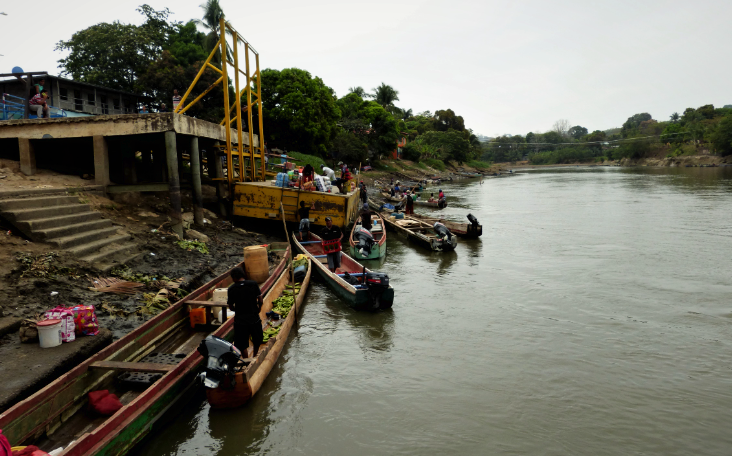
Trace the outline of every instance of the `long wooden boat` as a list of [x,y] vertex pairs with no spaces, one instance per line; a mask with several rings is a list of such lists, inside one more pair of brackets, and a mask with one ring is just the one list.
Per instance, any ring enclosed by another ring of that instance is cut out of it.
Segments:
[[394,202],[399,203],[403,202],[405,201],[405,197],[403,194],[401,198],[397,197],[392,197],[390,193],[386,192],[381,192],[381,194],[384,198],[385,200]]
[[294,296],[295,300],[293,306],[285,319],[273,320],[266,315],[273,309],[273,302],[278,298],[285,295],[289,284],[292,295],[296,285],[288,271],[282,274],[263,299],[260,315],[263,329],[280,327],[279,333],[260,346],[258,355],[255,359],[249,358],[249,352],[247,352],[248,366],[242,371],[236,374],[233,388],[228,376],[219,388],[205,390],[209,404],[215,408],[232,408],[244,405],[260,388],[264,380],[276,363],[282,350],[286,343],[290,331],[297,320],[297,314],[303,303],[310,280],[312,268],[312,261],[308,256],[307,261],[307,271],[298,291]]
[[[367,280],[364,274],[373,272],[343,252],[341,252],[341,266],[332,273],[328,268],[327,259],[321,243],[322,239],[317,235],[310,233],[312,240],[305,242],[298,241],[294,235],[293,237],[296,247],[299,251],[311,257],[313,266],[324,279],[329,286],[351,307],[358,310],[384,310],[392,307],[394,298],[394,289],[390,286],[375,286],[363,283]],[[346,273],[351,277],[359,281],[358,285],[349,282]]]
[[382,216],[378,213],[372,212],[370,215],[372,224],[372,228],[369,230],[375,241],[370,253],[365,257],[360,254],[357,248],[357,242],[354,238],[354,234],[357,228],[362,226],[361,220],[363,215],[358,216],[355,222],[349,237],[350,254],[354,259],[367,260],[384,258],[386,254],[386,228]]
[[[102,455],[124,455],[131,451],[183,397],[187,397],[196,385],[196,373],[203,360],[197,349],[201,340],[210,335],[232,339],[234,318],[227,318],[226,303],[213,300],[215,290],[229,286],[232,282],[229,270],[191,293],[120,339],[80,364],[32,396],[0,414],[0,427],[13,446],[33,444],[48,451],[63,447],[63,456]],[[119,397],[123,407],[111,416],[99,416],[88,410],[88,392],[107,389]],[[276,252],[281,258],[276,265],[270,265],[270,276],[259,288],[266,294],[280,278],[290,257],[290,246],[286,243],[274,243],[267,246],[268,252]],[[190,312],[191,308],[206,308],[206,325],[191,325]],[[213,316],[215,308],[221,308],[222,322],[216,327]],[[244,267],[242,262],[235,267]]]
[[[455,249],[457,245],[457,235],[454,236],[450,239],[441,237],[436,234],[433,227],[434,223],[412,218],[393,219],[390,215],[383,213],[384,219],[387,226],[408,239],[427,249],[435,251],[451,251]],[[370,205],[378,210],[378,206],[374,202],[370,200]]]
[[415,214],[412,214],[406,217],[420,220],[434,224],[434,222],[439,222],[443,224],[454,234],[460,237],[470,239],[476,239],[482,235],[482,224],[460,223],[442,218],[438,218]]
[[457,172],[454,174],[456,174],[463,177],[472,178],[478,178],[483,176],[483,174],[481,173],[461,172]]
[[443,209],[441,208],[447,207],[447,199],[442,199],[444,200],[429,202],[431,201],[423,200],[418,200],[413,202],[416,206],[427,207],[428,207],[436,209]]

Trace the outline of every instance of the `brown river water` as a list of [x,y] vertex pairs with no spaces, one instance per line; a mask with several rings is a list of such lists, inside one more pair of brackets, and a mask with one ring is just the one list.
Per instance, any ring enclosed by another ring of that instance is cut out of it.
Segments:
[[461,241],[454,254],[425,252],[390,233],[386,261],[375,267],[389,274],[397,293],[393,311],[374,314],[349,310],[322,282],[316,281],[280,360],[253,400],[244,409],[212,411],[199,391],[169,425],[151,437],[139,452],[145,455],[446,455],[732,455],[732,168],[651,169],[647,168],[568,168],[531,171],[508,178],[443,185],[451,205],[439,214],[459,220],[471,211],[484,226],[481,240]]

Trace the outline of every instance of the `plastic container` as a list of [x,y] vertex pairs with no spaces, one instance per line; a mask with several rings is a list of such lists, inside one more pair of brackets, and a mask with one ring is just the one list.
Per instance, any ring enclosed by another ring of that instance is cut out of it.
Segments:
[[52,348],[61,345],[62,341],[62,322],[58,319],[51,319],[47,320],[44,320],[37,323],[39,338],[41,348]]
[[264,283],[269,277],[269,267],[266,247],[260,246],[250,246],[243,249],[244,255],[245,270],[248,279],[256,281],[258,283]]
[[294,274],[294,279],[296,283],[301,283],[305,278],[307,271],[307,264],[296,267],[293,272]]
[[196,324],[206,324],[206,308],[194,308],[190,310],[189,315],[190,320],[191,328],[195,328]]

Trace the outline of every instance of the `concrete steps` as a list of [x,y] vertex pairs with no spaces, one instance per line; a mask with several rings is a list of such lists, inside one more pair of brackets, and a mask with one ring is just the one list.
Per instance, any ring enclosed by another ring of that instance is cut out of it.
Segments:
[[9,196],[0,193],[0,215],[31,239],[37,242],[45,242],[56,246],[105,271],[137,256],[138,247],[132,240],[132,236],[123,232],[109,220],[103,218],[87,204],[81,204],[79,197],[66,194],[62,188],[58,192],[31,193],[25,196],[16,192]]

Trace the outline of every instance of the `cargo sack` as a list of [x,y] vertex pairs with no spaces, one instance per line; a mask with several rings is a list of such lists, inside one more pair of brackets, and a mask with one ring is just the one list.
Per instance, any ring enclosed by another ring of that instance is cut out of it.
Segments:
[[0,428],[0,456],[11,456],[12,452],[10,444],[7,438],[2,434],[2,430]]
[[72,308],[73,316],[74,314],[75,334],[80,335],[92,336],[99,334],[99,327],[96,315],[94,305],[83,306],[85,305],[79,305]]
[[20,341],[22,343],[33,343],[39,341],[38,331],[34,320],[26,319],[22,323],[19,331]]
[[123,407],[123,405],[115,394],[110,394],[108,390],[102,390],[91,392],[88,394],[90,407],[96,412],[102,415],[107,416],[113,415],[113,414]]
[[46,312],[45,313],[45,319],[56,319],[61,320],[61,334],[62,342],[71,342],[75,340],[75,332],[74,315],[73,310],[62,307],[57,307]]

